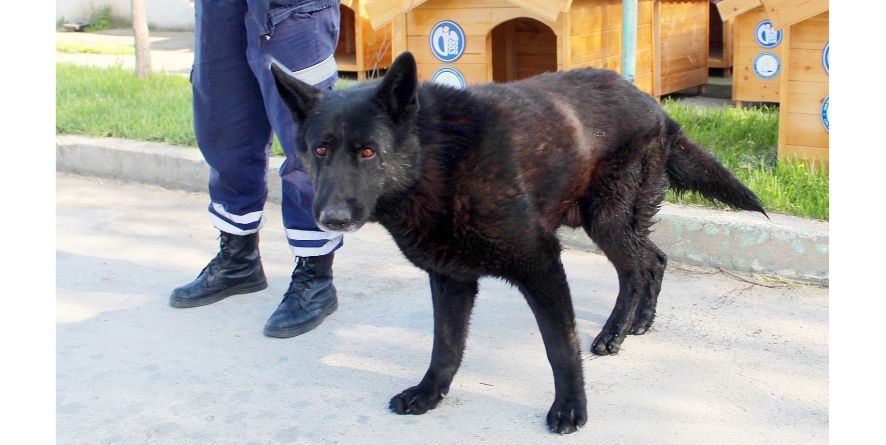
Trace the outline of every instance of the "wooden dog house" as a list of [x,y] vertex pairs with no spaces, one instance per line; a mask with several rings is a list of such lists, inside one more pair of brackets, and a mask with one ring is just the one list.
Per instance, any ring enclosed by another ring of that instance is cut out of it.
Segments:
[[[732,98],[740,106],[745,102],[779,102],[781,68],[774,68],[773,61],[779,64],[783,58],[783,32],[771,25],[770,15],[759,0],[738,0],[741,4],[737,4],[736,0],[723,0],[717,4],[721,18],[725,21],[734,22],[734,43],[732,91]],[[768,33],[771,37],[767,40],[760,36]],[[755,63],[763,68],[755,69]]]
[[386,68],[392,63],[391,48],[392,29],[390,25],[383,26],[377,30],[373,29],[367,17],[364,4],[368,0],[342,0],[340,6],[340,34],[335,56],[339,71],[356,73],[359,80],[365,79],[368,72]]
[[[620,71],[621,65],[622,0],[367,0],[366,11],[374,27],[393,25],[393,53],[411,51],[417,59],[420,79],[429,80],[445,80],[461,84],[517,80],[544,72],[592,66]],[[707,79],[708,0],[640,0],[638,6],[636,69],[636,85],[643,91],[658,96],[705,83]]]
[[[722,14],[736,16],[739,20],[736,37],[738,42],[749,37],[745,35],[750,31],[750,40],[754,39],[754,30],[747,23],[757,19],[771,20],[774,28],[780,30],[782,34],[780,42],[776,48],[765,49],[773,53],[778,49],[779,74],[765,89],[755,88],[753,83],[746,82],[737,91],[744,95],[734,96],[733,100],[760,100],[746,98],[755,91],[765,91],[753,97],[762,97],[769,101],[780,103],[779,136],[778,154],[780,159],[795,158],[806,160],[827,167],[829,148],[829,6],[827,0],[723,0],[718,5]],[[740,50],[736,55],[735,65],[747,64],[751,57],[748,50]],[[738,72],[737,67],[733,82],[740,81]]]
[[708,0],[656,0],[653,18],[653,41],[655,57],[654,78],[656,83],[654,96],[658,97],[688,88],[706,85],[708,78],[709,55],[710,15]]

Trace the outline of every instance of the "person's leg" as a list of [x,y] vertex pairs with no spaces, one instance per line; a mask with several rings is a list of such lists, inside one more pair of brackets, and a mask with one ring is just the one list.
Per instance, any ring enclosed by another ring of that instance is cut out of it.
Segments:
[[258,291],[267,286],[258,251],[258,231],[264,221],[263,206],[267,195],[266,174],[271,135],[271,127],[266,115],[260,86],[252,72],[247,57],[247,39],[244,18],[247,11],[246,2],[242,0],[198,0],[195,4],[196,11],[195,36],[195,57],[192,75],[194,127],[198,145],[210,168],[209,189],[210,198],[209,213],[213,225],[221,231],[220,252],[194,281],[173,291],[169,303],[176,307],[194,307],[212,303],[233,294]]
[[337,308],[336,292],[332,282],[332,268],[333,252],[342,245],[342,235],[320,231],[311,214],[313,195],[312,185],[295,152],[294,142],[298,130],[277,91],[269,66],[272,59],[286,67],[302,80],[320,88],[333,89],[337,76],[334,54],[339,32],[339,8],[333,6],[318,11],[290,13],[276,24],[269,39],[260,38],[251,23],[247,23],[249,61],[261,88],[268,118],[286,154],[286,159],[281,169],[283,200],[282,207],[284,224],[290,247],[297,259],[290,286],[283,300],[265,326],[265,335],[276,337],[291,337],[311,330]]

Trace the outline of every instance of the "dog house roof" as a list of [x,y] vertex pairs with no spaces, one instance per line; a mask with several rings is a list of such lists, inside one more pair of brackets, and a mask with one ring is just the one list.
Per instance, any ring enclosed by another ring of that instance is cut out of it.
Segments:
[[829,10],[829,0],[714,0],[721,16],[724,21],[761,6],[770,12],[770,19],[776,27],[783,28],[815,16]]
[[[417,7],[429,0],[365,0],[365,6],[367,14],[373,27],[377,29],[399,15]],[[539,15],[552,21],[556,21],[559,13],[568,11],[573,0],[506,0],[515,5]]]

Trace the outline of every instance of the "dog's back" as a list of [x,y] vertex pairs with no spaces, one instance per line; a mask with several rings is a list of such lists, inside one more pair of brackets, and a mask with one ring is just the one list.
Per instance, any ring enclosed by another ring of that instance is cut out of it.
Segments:
[[491,84],[475,88],[477,94],[495,102],[501,118],[501,127],[508,129],[511,150],[515,151],[523,177],[548,230],[553,230],[560,224],[577,226],[576,204],[587,191],[596,166],[603,160],[615,155],[625,156],[641,147],[640,140],[660,136],[663,126],[663,113],[652,98],[621,79],[612,71],[587,68],[578,70],[545,74],[511,84]]
[[[552,233],[559,225],[581,226],[580,203],[587,198],[593,180],[601,175],[601,169],[624,170],[629,174],[641,174],[625,167],[643,168],[642,175],[660,177],[661,191],[671,186],[681,191],[697,191],[741,209],[763,211],[756,198],[715,160],[682,135],[679,126],[668,117],[654,99],[610,70],[584,68],[564,72],[548,73],[513,83],[477,85],[456,93],[447,88],[429,84],[423,86],[425,98],[433,97],[432,102],[445,103],[458,102],[462,109],[450,110],[452,116],[461,116],[463,124],[476,126],[470,134],[476,138],[465,156],[463,179],[488,192],[497,189],[499,194],[520,193],[529,200],[544,228]],[[449,132],[451,125],[442,128],[431,126],[431,131]],[[431,122],[440,123],[438,116],[427,116]],[[694,165],[696,171],[684,173]],[[469,108],[465,102],[473,102]]]

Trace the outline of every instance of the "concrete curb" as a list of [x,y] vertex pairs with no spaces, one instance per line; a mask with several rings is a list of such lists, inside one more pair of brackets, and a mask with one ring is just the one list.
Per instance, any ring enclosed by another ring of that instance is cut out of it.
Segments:
[[[666,204],[659,213],[652,239],[668,256],[671,262],[750,273],[773,275],[827,285],[829,280],[829,223],[784,215],[773,214],[770,221],[758,214],[747,212],[732,212]],[[205,193],[209,170],[200,153],[194,149],[147,142],[107,138],[94,138],[71,135],[57,135],[56,171],[112,178],[158,185],[169,188]],[[564,229],[559,232],[564,245],[569,248],[595,252],[599,251],[581,230]],[[273,157],[268,170],[269,200],[280,203],[281,195],[278,173],[283,158]]]
[[[151,184],[168,188],[196,192],[207,192],[209,168],[199,151],[191,147],[177,146],[159,143],[112,138],[95,138],[73,135],[57,135],[56,170],[83,175],[104,177]],[[271,157],[267,173],[269,200],[281,203],[281,183],[278,172],[283,161],[282,157]]]

